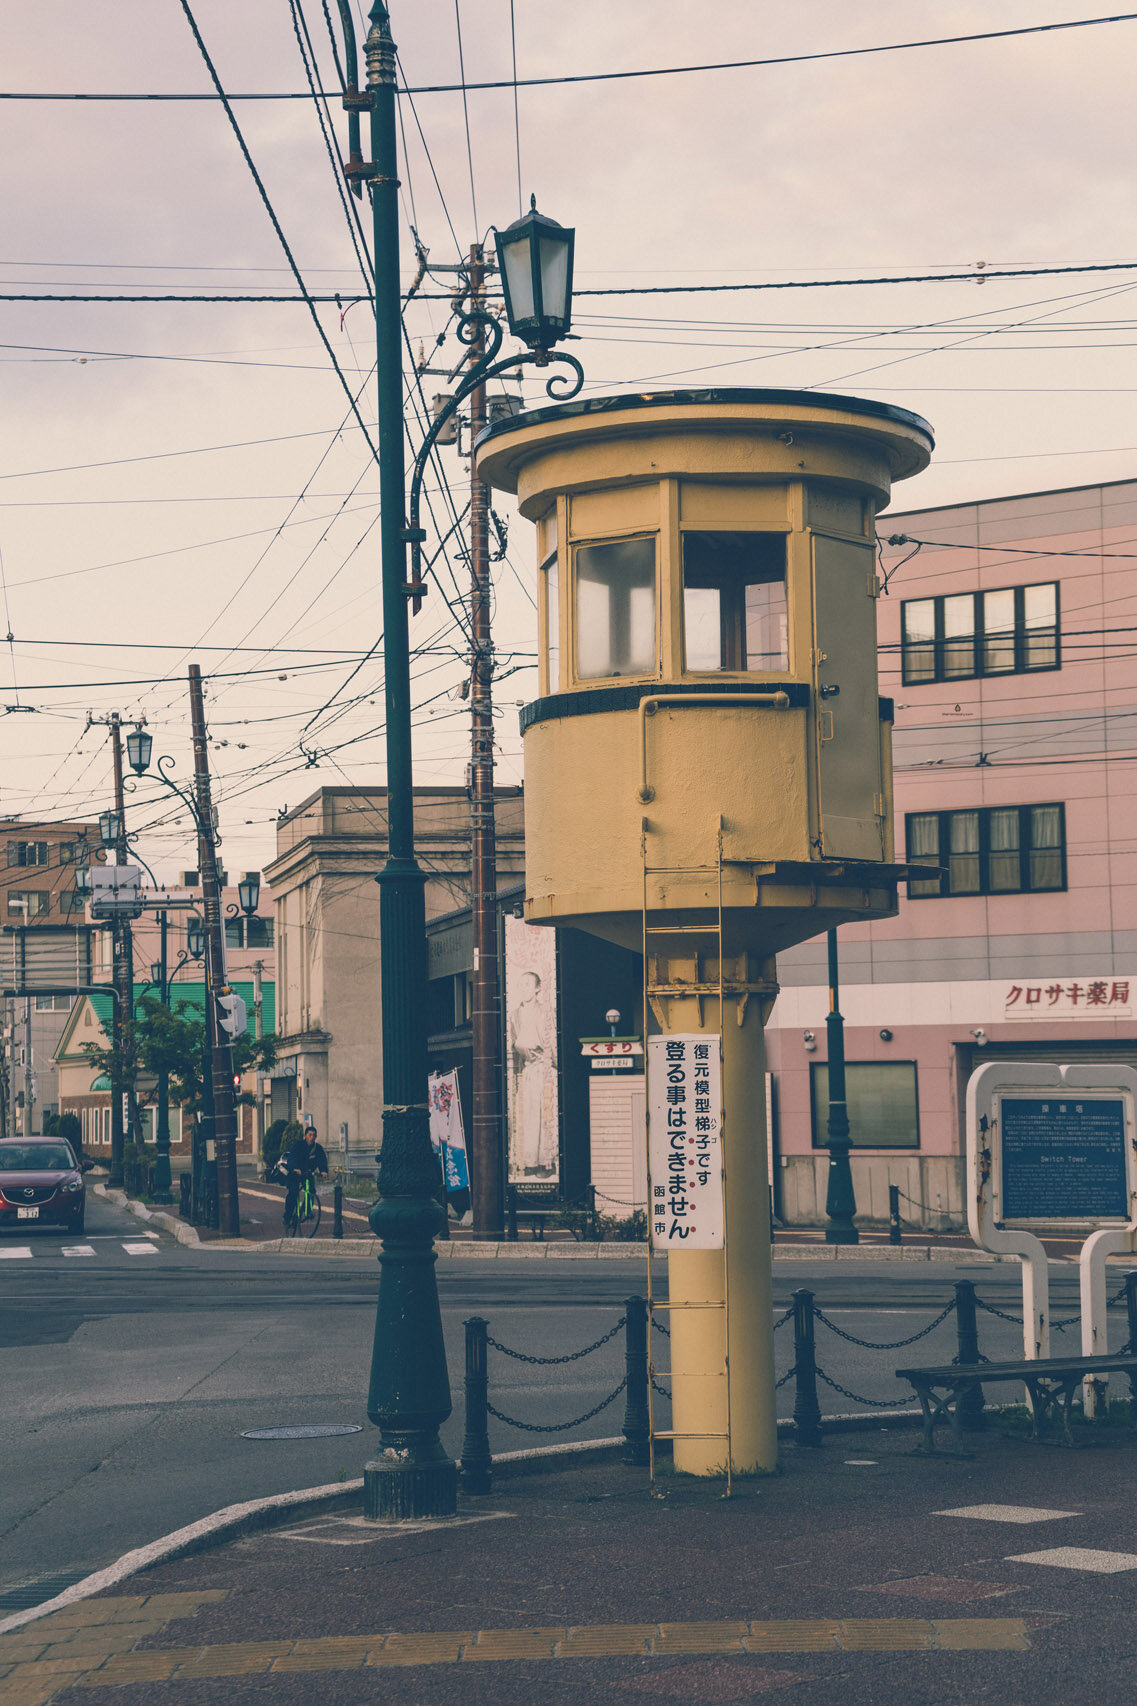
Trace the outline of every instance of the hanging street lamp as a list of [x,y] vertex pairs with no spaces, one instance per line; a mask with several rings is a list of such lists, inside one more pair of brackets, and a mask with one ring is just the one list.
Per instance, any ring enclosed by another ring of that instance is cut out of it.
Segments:
[[127,736],[126,745],[128,761],[137,775],[142,775],[149,767],[153,742],[153,738],[140,724]]
[[508,323],[512,334],[535,350],[547,355],[553,345],[567,336],[570,327],[574,242],[574,231],[537,212],[535,196],[531,198],[531,211],[502,231],[494,232]]
[[116,811],[109,810],[99,814],[99,826],[100,838],[104,847],[116,849],[122,833],[122,819]]
[[261,878],[259,872],[245,872],[238,886],[238,893],[240,908],[248,918],[257,912],[259,903]]

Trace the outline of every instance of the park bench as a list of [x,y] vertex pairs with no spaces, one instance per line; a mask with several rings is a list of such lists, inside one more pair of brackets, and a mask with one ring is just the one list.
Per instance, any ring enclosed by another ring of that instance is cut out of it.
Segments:
[[1087,1376],[1121,1373],[1128,1377],[1137,1412],[1137,1355],[1124,1353],[1115,1355],[1081,1356],[1022,1361],[896,1369],[896,1376],[912,1384],[920,1403],[923,1416],[923,1449],[933,1452],[935,1428],[942,1419],[951,1422],[957,1453],[964,1456],[962,1401],[974,1389],[1001,1382],[1015,1382],[1025,1385],[1031,1397],[1033,1439],[1040,1439],[1046,1418],[1052,1412],[1061,1422],[1065,1445],[1074,1444],[1070,1423],[1075,1393]]

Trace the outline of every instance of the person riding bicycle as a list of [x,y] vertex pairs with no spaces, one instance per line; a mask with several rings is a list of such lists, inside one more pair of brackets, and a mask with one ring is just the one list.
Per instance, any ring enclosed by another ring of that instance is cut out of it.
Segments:
[[287,1188],[283,1218],[285,1228],[290,1227],[296,1215],[299,1194],[305,1179],[319,1177],[326,1179],[328,1175],[328,1164],[325,1151],[318,1141],[315,1126],[306,1128],[301,1136],[297,1138],[289,1148],[286,1159],[287,1173]]

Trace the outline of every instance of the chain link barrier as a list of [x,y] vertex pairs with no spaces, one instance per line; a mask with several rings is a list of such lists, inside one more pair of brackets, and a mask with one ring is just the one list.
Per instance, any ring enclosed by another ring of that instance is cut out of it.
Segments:
[[577,1351],[561,1356],[546,1357],[520,1352],[502,1344],[487,1333],[487,1344],[494,1349],[512,1359],[526,1364],[546,1366],[573,1362],[581,1359],[593,1353],[611,1340],[625,1325],[626,1317],[622,1315],[611,1330],[593,1343]]
[[653,1389],[660,1395],[669,1401],[672,1395],[668,1389],[661,1385],[656,1378],[654,1373],[651,1374],[651,1384]]
[[825,1384],[852,1401],[875,1409],[898,1409],[912,1404],[912,1399],[910,1395],[893,1400],[867,1398],[853,1392],[828,1376],[820,1367],[816,1365],[815,1373]]
[[814,1319],[832,1331],[841,1339],[860,1347],[878,1350],[903,1348],[914,1343],[927,1336],[939,1326],[955,1309],[954,1298],[931,1323],[910,1336],[894,1341],[877,1342],[865,1340],[845,1331],[827,1316],[815,1303],[813,1311]]
[[[1017,1325],[1023,1325],[1023,1318],[1001,1310],[995,1306],[986,1302],[976,1294],[975,1299],[976,1305],[984,1311],[1009,1323]],[[1058,1331],[1063,1332],[1071,1325],[1080,1321],[1080,1314],[1068,1317],[1060,1318],[1051,1318],[1050,1326]]]
[[627,1388],[626,1376],[609,1395],[587,1412],[569,1421],[553,1424],[536,1424],[522,1421],[509,1417],[487,1402],[486,1407],[487,1413],[503,1424],[515,1429],[535,1433],[556,1433],[580,1426],[592,1419],[611,1404]]
[[797,1367],[795,1362],[775,1383],[775,1391],[784,1386],[797,1372]]
[[670,1328],[663,1323],[656,1320],[653,1313],[652,1320],[652,1325],[655,1330],[666,1337],[670,1338]]
[[792,1319],[794,1311],[792,1303],[780,1318],[773,1323],[772,1331],[776,1332],[789,1321]]

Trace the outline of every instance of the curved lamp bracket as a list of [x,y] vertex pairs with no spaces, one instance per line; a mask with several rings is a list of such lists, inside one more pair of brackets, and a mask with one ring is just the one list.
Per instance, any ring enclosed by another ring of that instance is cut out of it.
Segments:
[[442,430],[473,391],[490,378],[526,366],[547,367],[552,361],[564,363],[572,373],[555,372],[546,380],[546,394],[556,401],[566,401],[580,393],[585,377],[582,365],[574,356],[563,351],[527,351],[497,359],[503,340],[502,326],[494,317],[483,311],[460,314],[457,329],[458,339],[469,347],[484,333],[487,348],[479,361],[466,372],[457,390],[434,419],[415,458],[409,489],[408,524],[404,531],[404,539],[411,547],[411,575],[404,589],[412,601],[412,611],[417,614],[426,590],[422,576],[421,547],[426,535],[420,524],[421,491],[427,463]]

